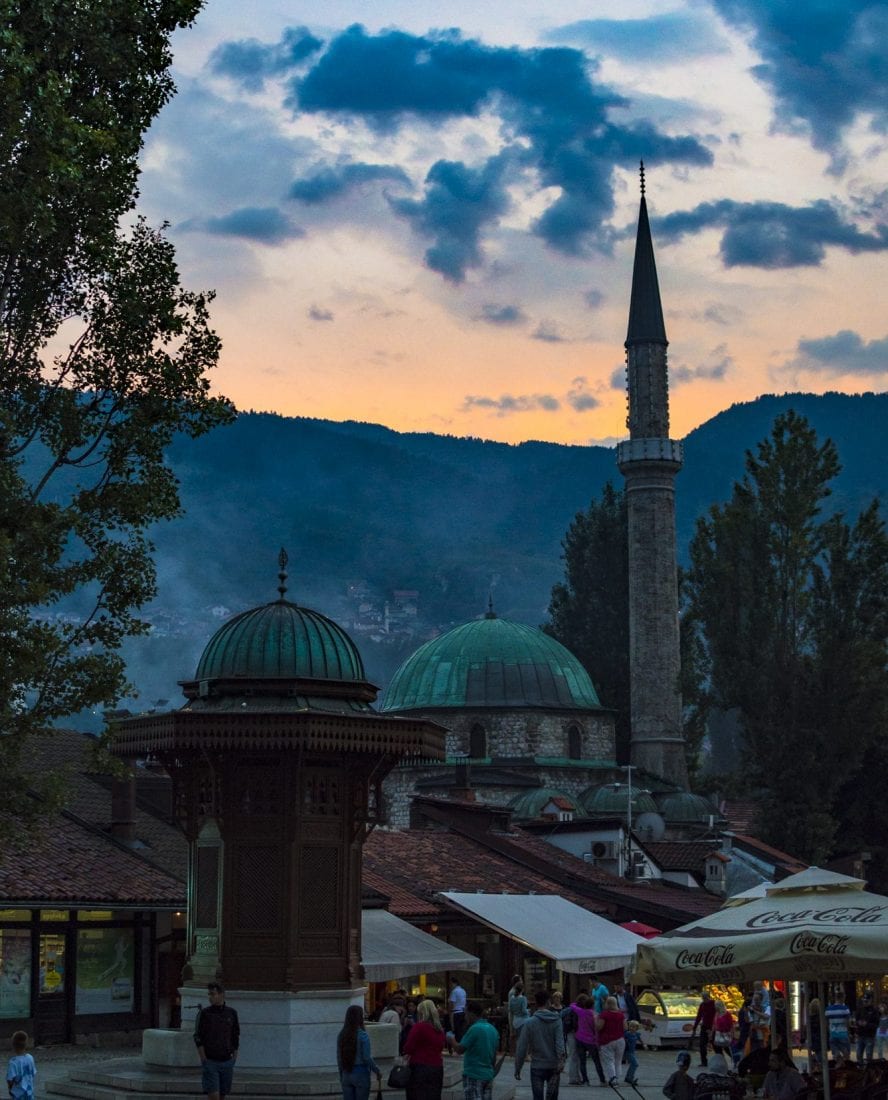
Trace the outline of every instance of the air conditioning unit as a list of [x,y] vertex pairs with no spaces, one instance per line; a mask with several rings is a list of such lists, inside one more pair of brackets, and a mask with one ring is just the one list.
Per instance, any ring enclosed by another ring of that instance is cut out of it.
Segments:
[[618,857],[618,843],[615,841],[596,841],[591,844],[590,854],[590,861],[605,860],[616,860]]
[[631,862],[633,873],[635,877],[642,877],[646,871],[647,865],[644,853],[639,851],[632,851],[631,856]]

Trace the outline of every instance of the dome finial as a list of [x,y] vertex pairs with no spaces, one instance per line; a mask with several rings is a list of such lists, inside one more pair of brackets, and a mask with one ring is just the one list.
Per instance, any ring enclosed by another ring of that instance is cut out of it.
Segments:
[[279,567],[279,571],[278,575],[279,583],[278,589],[280,596],[280,600],[283,601],[287,590],[286,582],[288,577],[287,571],[288,557],[286,550],[282,547],[279,553],[278,561]]
[[497,617],[494,608],[493,600],[492,591],[489,591],[488,604],[488,609],[485,615],[485,619],[496,619]]
[[643,159],[640,159],[640,183],[641,197],[644,198],[645,194],[645,171]]

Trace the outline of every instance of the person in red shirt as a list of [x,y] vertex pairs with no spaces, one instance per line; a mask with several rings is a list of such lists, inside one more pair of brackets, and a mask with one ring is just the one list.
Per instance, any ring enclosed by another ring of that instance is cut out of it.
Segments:
[[615,1085],[617,1081],[617,1074],[622,1061],[625,1044],[624,1038],[626,1018],[624,1013],[619,1010],[617,998],[609,995],[604,1002],[604,1009],[597,1014],[595,1023],[599,1046],[599,1052],[605,1079],[609,1085]]
[[410,1080],[406,1090],[406,1100],[441,1100],[443,1081],[443,1051],[445,1044],[445,1033],[434,1001],[427,999],[420,1002],[417,1008],[417,1022],[411,1027],[404,1044],[403,1054],[408,1058],[411,1071]]
[[691,1038],[692,1044],[699,1026],[700,1038],[699,1042],[700,1060],[700,1066],[706,1067],[708,1063],[708,1052],[716,1015],[716,1004],[709,993],[704,991],[702,995],[702,999],[695,1018]]

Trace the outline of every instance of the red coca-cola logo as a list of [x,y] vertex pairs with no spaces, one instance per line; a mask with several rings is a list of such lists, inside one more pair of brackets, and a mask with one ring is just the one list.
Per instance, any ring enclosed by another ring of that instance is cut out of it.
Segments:
[[675,965],[678,970],[692,968],[712,968],[726,965],[734,962],[734,944],[718,944],[697,952],[683,950],[676,956]]
[[790,943],[790,953],[794,955],[804,954],[827,955],[845,955],[849,942],[849,937],[836,934],[819,934],[806,931],[799,933],[793,937]]

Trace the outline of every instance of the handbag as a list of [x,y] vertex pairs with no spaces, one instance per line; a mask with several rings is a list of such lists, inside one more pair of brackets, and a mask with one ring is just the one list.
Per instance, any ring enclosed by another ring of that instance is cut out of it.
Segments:
[[411,1073],[410,1065],[396,1064],[390,1070],[387,1081],[387,1086],[392,1089],[406,1089],[410,1081]]

